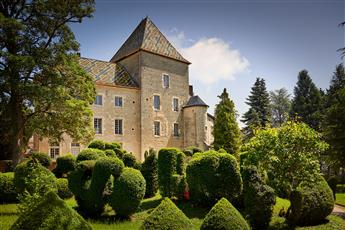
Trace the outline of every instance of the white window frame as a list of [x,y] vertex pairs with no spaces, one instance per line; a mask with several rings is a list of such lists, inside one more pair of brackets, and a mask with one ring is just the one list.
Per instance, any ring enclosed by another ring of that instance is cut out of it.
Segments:
[[[56,144],[54,145],[50,145],[49,148],[49,154],[52,159],[57,159],[60,155],[60,144]],[[55,153],[56,149],[58,153],[57,154]]]
[[[95,134],[98,135],[102,135],[104,131],[103,126],[103,118],[101,117],[94,117],[93,125],[94,123],[93,127],[94,125]],[[95,123],[95,119],[100,119],[101,121],[101,132],[99,133],[96,132]]]
[[[173,133],[173,137],[180,137],[180,127],[178,122],[174,122],[176,123],[173,123],[173,129],[172,127]],[[176,134],[175,131],[175,125],[177,125],[177,135],[174,134]]]
[[[95,98],[94,105],[96,106],[100,106],[100,107],[104,105],[104,95],[99,93],[97,93]],[[96,104],[96,100],[98,96],[101,96],[101,104]]]
[[[120,108],[124,107],[124,97],[119,95],[115,95],[114,98],[114,105],[116,108]],[[121,98],[121,106],[116,105],[116,98]]]
[[[153,97],[153,109],[156,111],[160,111],[161,109],[161,96],[158,94],[154,94]],[[155,108],[155,97],[156,95],[159,99],[159,108],[157,108],[159,109]]]
[[[122,118],[115,118],[114,121],[113,125],[114,123],[114,134],[116,135],[120,135],[121,137],[124,133],[124,119]],[[116,133],[116,122],[117,120],[121,120],[121,133]]]
[[[179,106],[180,102],[179,104],[179,98],[177,97],[173,97],[172,102],[172,111],[177,112],[179,111]],[[177,100],[177,110],[175,110],[175,108],[174,101]]]
[[[155,120],[153,126],[153,133],[155,137],[160,137],[161,135],[161,122],[157,120]],[[156,134],[156,123],[158,123],[158,134]]]
[[[162,85],[164,89],[166,89],[170,88],[170,75],[166,73],[163,73],[162,76]],[[166,75],[168,80],[167,83],[168,83],[166,87],[165,83],[165,79]]]
[[73,156],[77,156],[79,153],[81,149],[80,147],[80,143],[78,142],[71,142],[71,152]]

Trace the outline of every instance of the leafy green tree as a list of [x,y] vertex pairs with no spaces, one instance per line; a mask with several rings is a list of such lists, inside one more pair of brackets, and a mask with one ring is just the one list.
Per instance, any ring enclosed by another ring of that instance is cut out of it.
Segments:
[[320,128],[320,124],[321,116],[320,112],[322,109],[322,100],[321,96],[320,91],[315,85],[309,75],[307,70],[303,70],[299,72],[298,79],[297,83],[294,89],[294,97],[292,103],[290,114],[293,117],[297,117],[301,121],[307,124],[314,129],[319,130]]
[[54,141],[60,140],[63,133],[67,133],[77,140],[83,139],[88,140],[92,137],[94,131],[90,128],[92,113],[90,106],[94,99],[95,91],[92,78],[79,66],[77,53],[79,46],[69,26],[73,23],[80,23],[86,17],[92,16],[94,0],[71,0],[67,1],[53,0],[18,0],[16,1],[2,1],[0,5],[0,47],[1,51],[0,68],[0,138],[1,159],[13,159],[15,164],[21,154],[26,148],[29,138],[35,133],[42,137],[47,137]]
[[275,127],[279,127],[288,120],[289,116],[290,107],[291,107],[290,95],[286,89],[283,88],[270,92],[271,114],[272,126]]
[[345,72],[343,64],[339,64],[336,69],[332,78],[330,87],[327,91],[326,98],[325,114],[322,125],[324,136],[326,140],[330,145],[329,155],[332,162],[336,167],[340,167],[345,166]]
[[253,134],[253,130],[260,127],[264,127],[270,124],[270,105],[269,94],[266,88],[265,80],[261,78],[257,78],[256,81],[251,89],[251,92],[248,98],[246,103],[250,106],[249,110],[243,115],[243,119],[241,121],[246,124],[245,131],[246,136],[249,137]]
[[233,101],[229,97],[229,95],[224,87],[223,93],[219,96],[220,102],[216,105],[215,112],[215,118],[213,136],[214,134],[214,146],[216,150],[223,148],[226,151],[231,154],[237,154],[240,147],[241,141],[241,133],[238,124],[236,120],[236,112]]

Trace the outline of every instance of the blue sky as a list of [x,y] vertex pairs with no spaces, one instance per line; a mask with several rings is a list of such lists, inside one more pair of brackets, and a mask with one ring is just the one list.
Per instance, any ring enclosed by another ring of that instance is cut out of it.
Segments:
[[194,90],[204,101],[210,105],[209,112],[213,114],[214,107],[223,88],[227,88],[239,114],[242,115],[248,108],[245,101],[257,76],[265,79],[269,91],[285,87],[292,94],[297,78],[298,72],[307,68],[316,85],[321,88],[327,88],[335,66],[343,61],[337,49],[344,46],[344,29],[337,26],[340,22],[345,21],[344,6],[344,0],[232,0],[226,1],[222,0],[206,1],[195,0],[177,1],[136,1],[130,0],[124,1],[96,0],[96,11],[93,18],[85,20],[82,24],[72,24],[72,29],[81,45],[81,52],[82,56],[108,61],[144,17],[149,16],[156,25],[169,39],[182,54],[192,63],[190,67],[190,83],[194,85]]

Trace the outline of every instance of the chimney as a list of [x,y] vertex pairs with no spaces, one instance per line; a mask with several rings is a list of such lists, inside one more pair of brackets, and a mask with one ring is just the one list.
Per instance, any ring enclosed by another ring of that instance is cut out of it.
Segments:
[[194,96],[193,87],[192,85],[189,85],[189,94],[191,97]]

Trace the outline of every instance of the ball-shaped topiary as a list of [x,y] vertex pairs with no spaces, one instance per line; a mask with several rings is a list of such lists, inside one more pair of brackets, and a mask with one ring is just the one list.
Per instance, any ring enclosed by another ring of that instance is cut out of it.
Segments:
[[189,188],[191,201],[198,204],[203,205],[210,206],[214,205],[217,201],[223,197],[233,202],[235,201],[237,197],[241,194],[243,186],[239,168],[235,157],[226,153],[219,153],[215,151],[209,151],[202,153],[196,153],[188,164],[186,172],[187,174],[187,183]]
[[58,178],[57,180],[57,184],[58,194],[61,199],[65,199],[73,197],[73,193],[70,190],[68,186],[68,180],[65,178]]
[[123,155],[122,159],[126,167],[131,167],[133,168],[135,166],[136,160],[135,156],[133,154],[125,152]]
[[125,217],[129,216],[135,212],[139,206],[141,201],[145,194],[146,183],[144,178],[141,173],[137,170],[132,168],[125,168],[122,173],[116,181],[115,179],[113,192],[110,199],[110,204],[113,208],[118,216]]
[[101,140],[94,140],[89,144],[88,148],[98,149],[101,150],[105,150],[105,142]]
[[186,230],[193,229],[193,226],[191,222],[188,218],[169,198],[165,198],[165,199],[161,201],[160,205],[156,207],[146,219],[145,219],[140,228],[140,230],[149,230],[153,229],[170,230]]
[[145,197],[151,197],[155,195],[157,193],[158,189],[158,180],[157,159],[157,152],[152,149],[151,148],[148,152],[146,151],[144,155],[145,156],[145,160],[142,164],[141,171],[142,174],[145,179],[146,183]]
[[47,168],[49,168],[52,162],[52,160],[50,156],[46,153],[38,152],[34,152],[31,154],[31,158],[36,160],[43,166]]
[[84,220],[75,210],[70,207],[61,199],[53,192],[49,192],[43,197],[42,201],[37,204],[34,208],[27,212],[22,214],[10,228],[12,230],[22,230],[41,229],[76,230],[74,229],[83,230],[91,230],[92,228],[89,223]]
[[202,224],[200,229],[203,230],[210,230],[208,229],[217,230],[248,230],[250,229],[247,223],[243,217],[237,210],[227,199],[223,198],[222,199],[218,201],[205,217]]
[[14,183],[14,173],[12,172],[8,172],[6,173],[0,173],[0,203],[9,203],[16,202],[17,200],[17,194],[16,189]]
[[110,149],[107,149],[104,151],[107,157],[117,157],[117,156],[114,150]]
[[76,161],[78,162],[88,160],[96,160],[101,157],[105,157],[106,155],[104,151],[102,150],[90,148],[87,148],[83,150],[77,155]]
[[122,145],[116,142],[108,143],[110,142],[105,142],[105,147],[104,145],[105,150],[109,149],[112,150],[119,149],[123,148],[120,146]]
[[59,178],[74,170],[76,166],[76,159],[73,155],[69,154],[68,155],[62,156],[57,158],[56,163],[56,167],[53,171],[56,176],[57,177]]
[[299,224],[316,224],[321,222],[332,212],[334,204],[334,200],[331,188],[330,188],[325,180],[322,176],[319,176],[315,182],[302,182],[296,190],[291,193],[290,197],[291,205],[288,211],[287,216],[288,220],[294,223]]

